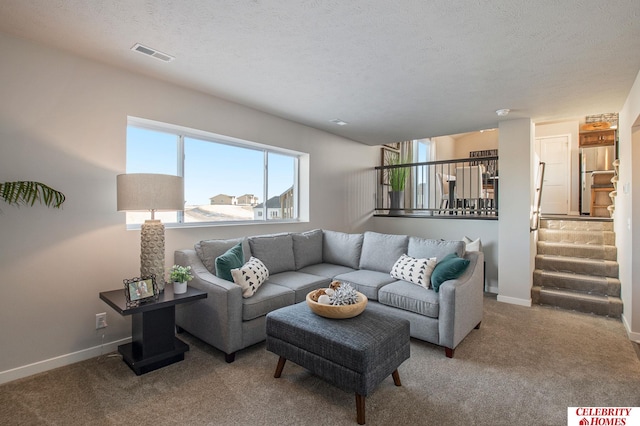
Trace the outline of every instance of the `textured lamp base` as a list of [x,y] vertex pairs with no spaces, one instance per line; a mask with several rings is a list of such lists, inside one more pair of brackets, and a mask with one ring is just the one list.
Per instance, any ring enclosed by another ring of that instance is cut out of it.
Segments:
[[160,220],[146,220],[141,229],[141,275],[144,276],[155,274],[157,287],[159,291],[163,291],[165,286],[164,273],[165,249],[165,241],[164,232],[165,228]]

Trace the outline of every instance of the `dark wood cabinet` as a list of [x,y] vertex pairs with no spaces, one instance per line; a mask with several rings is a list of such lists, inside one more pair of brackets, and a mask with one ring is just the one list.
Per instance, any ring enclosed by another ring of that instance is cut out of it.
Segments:
[[615,130],[606,130],[604,131],[596,131],[586,132],[580,133],[579,138],[579,147],[600,146],[615,145]]
[[157,299],[137,306],[128,306],[124,289],[109,291],[100,293],[99,297],[120,314],[124,316],[132,315],[132,342],[119,346],[118,350],[126,364],[138,375],[184,360],[184,353],[189,350],[189,346],[175,336],[175,309],[176,305],[202,299],[207,297],[207,293],[190,287],[185,294],[174,294],[172,285],[168,285]]

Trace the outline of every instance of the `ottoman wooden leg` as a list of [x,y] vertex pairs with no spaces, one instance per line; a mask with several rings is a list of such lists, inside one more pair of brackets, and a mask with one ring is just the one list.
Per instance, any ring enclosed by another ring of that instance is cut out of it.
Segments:
[[[365,396],[359,395],[361,394],[356,393],[356,398],[357,420],[358,424],[362,425],[365,424]],[[393,381],[396,386],[401,386],[400,376],[397,369],[392,372]]]
[[280,378],[282,372],[286,361],[286,358],[280,356],[278,362],[275,373],[274,374],[274,378]]
[[392,374],[393,379],[396,386],[401,386],[401,383],[399,374],[397,368]]
[[361,394],[356,393],[356,399],[357,419],[357,423],[361,425],[365,425],[365,396],[359,395]]

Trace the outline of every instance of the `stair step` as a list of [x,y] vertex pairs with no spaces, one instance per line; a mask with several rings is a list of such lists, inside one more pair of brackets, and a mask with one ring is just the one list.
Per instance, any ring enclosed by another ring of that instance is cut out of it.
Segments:
[[613,231],[613,221],[610,219],[605,220],[601,219],[590,219],[579,217],[571,219],[552,219],[542,218],[540,222],[540,227],[545,229],[568,230],[602,231]]
[[536,268],[548,271],[565,272],[588,275],[592,276],[609,277],[618,278],[618,262],[598,259],[588,259],[576,257],[562,256],[542,255],[538,254],[535,258],[535,264]]
[[619,318],[622,312],[622,301],[620,297],[621,286],[618,277],[619,269],[613,224],[613,220],[609,218],[563,217],[542,217],[538,232],[537,253],[535,261],[536,267],[533,274],[533,285],[531,293],[533,303],[554,306],[561,308]]
[[538,254],[549,255],[560,255],[592,259],[600,259],[614,261],[617,259],[617,246],[611,245],[577,244],[579,243],[561,242],[538,241],[537,246],[537,250]]
[[612,231],[596,231],[574,230],[544,229],[540,228],[538,232],[538,237],[540,241],[544,241],[570,243],[601,245],[615,245],[615,233]]
[[533,285],[539,287],[564,289],[568,290],[579,291],[590,294],[605,296],[620,297],[620,280],[616,278],[592,276],[562,272],[548,271],[536,269],[533,274]]
[[550,305],[572,310],[617,318],[621,317],[622,309],[622,303],[621,299],[616,297],[593,295],[569,290],[557,289],[553,289],[536,286],[532,288],[532,298],[535,304]]

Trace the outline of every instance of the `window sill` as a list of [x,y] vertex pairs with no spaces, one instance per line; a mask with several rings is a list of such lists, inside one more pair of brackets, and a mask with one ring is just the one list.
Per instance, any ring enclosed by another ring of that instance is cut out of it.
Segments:
[[[270,220],[266,221],[262,220],[248,221],[227,221],[205,222],[177,223],[164,223],[165,229],[178,229],[219,227],[256,225],[272,225],[292,223],[307,223],[308,221],[296,219],[289,220]],[[126,230],[141,230],[141,224],[126,224]]]

